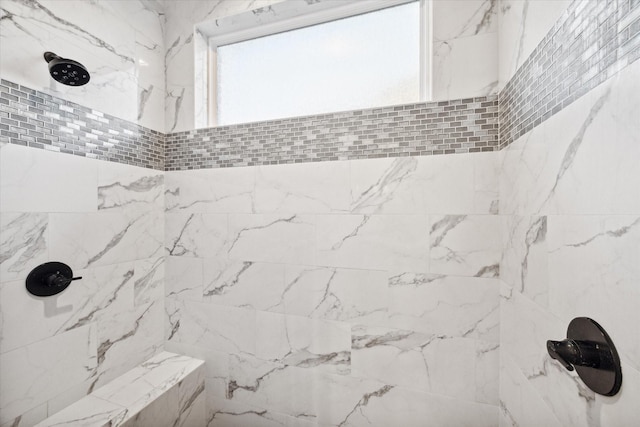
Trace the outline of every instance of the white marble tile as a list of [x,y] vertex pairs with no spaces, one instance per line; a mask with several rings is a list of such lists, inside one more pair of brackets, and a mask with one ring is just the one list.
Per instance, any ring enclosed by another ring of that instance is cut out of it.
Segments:
[[388,307],[390,298],[386,272],[378,271],[302,266],[286,266],[285,275],[285,288],[279,304],[269,310],[314,318],[355,322],[362,324],[386,324]]
[[500,385],[499,381],[500,377],[500,353],[499,344],[494,342],[476,341],[476,348],[475,371],[475,397],[474,401],[499,406]]
[[476,153],[472,156],[474,169],[474,213],[485,214],[498,214],[500,210],[499,177],[500,179],[499,153],[491,152],[486,153]]
[[640,392],[640,372],[636,370],[631,366],[622,362],[623,380],[621,388],[618,395],[611,397],[596,395],[596,404],[600,407],[599,419],[603,425],[610,426],[617,426],[632,425],[640,419],[640,407],[638,406],[636,398]]
[[90,379],[77,384],[52,398],[47,401],[47,409],[48,417],[62,411],[89,395],[91,387],[93,381]]
[[81,399],[45,421],[42,425],[85,425],[89,426],[116,425],[200,426],[204,424],[205,409],[204,404],[204,361],[166,352],[162,352],[111,381],[88,396]]
[[0,339],[0,346],[2,353],[61,334],[104,318],[114,318],[133,309],[134,287],[134,263],[125,263],[85,270],[75,270],[74,273],[83,279],[73,282],[65,291],[55,296],[46,298],[35,297],[27,292],[23,281],[9,282],[0,285],[0,309],[3,319],[2,333]]
[[212,258],[223,254],[228,248],[228,220],[226,215],[218,214],[207,214],[167,213],[165,217],[165,254],[175,256],[206,257]]
[[425,177],[417,172],[421,159],[411,157],[407,158],[356,160],[350,162],[351,204],[351,212],[367,214],[377,213],[398,214],[418,214],[426,212],[425,192],[420,191],[424,184]]
[[168,297],[173,297],[181,299],[188,299],[201,302],[203,294],[203,259],[184,256],[166,256],[166,263],[165,294]]
[[335,212],[348,212],[350,204],[349,181],[350,162],[342,161],[338,162],[327,162],[281,165],[261,166],[256,167],[255,213],[298,213],[296,214]]
[[316,218],[317,228],[318,248],[317,265],[351,268],[373,269],[406,269],[410,271],[425,272],[428,268],[428,233],[427,216],[423,215],[323,215]]
[[252,213],[254,209],[254,192],[256,167],[239,167],[238,168],[208,169],[189,171],[174,171],[165,173],[165,184],[166,190],[165,199],[167,212],[210,213]]
[[298,214],[260,214],[252,215],[241,214],[229,217],[229,239],[228,252],[230,259],[245,261],[301,264],[315,264],[315,234],[316,230],[314,217],[310,215]]
[[234,261],[216,258],[203,260],[203,290],[202,295],[205,302],[222,305],[226,305],[263,310],[268,310],[277,307],[285,291],[284,273],[285,267],[281,264],[274,264]]
[[0,386],[0,423],[11,421],[19,415],[42,404],[62,391],[89,378],[92,374],[96,366],[96,331],[94,325],[87,325],[57,336],[0,355],[0,375],[2,379]]
[[[553,187],[554,168],[558,162],[550,151],[556,151],[555,142],[561,140],[559,136],[554,136],[554,142],[549,147],[545,146],[545,137],[546,125],[542,124],[520,138],[500,152],[501,158],[500,191],[500,213],[507,215],[511,214],[522,215],[538,215],[542,212],[540,208],[546,198],[545,189]],[[573,105],[565,109],[561,114],[572,108]]]
[[48,260],[49,219],[46,213],[1,213],[0,218],[0,278],[2,282],[20,279],[24,279],[32,269]]
[[398,330],[376,327],[355,326],[352,331],[352,375],[359,378],[379,381],[385,384],[408,387],[415,390],[428,391],[431,387],[430,373],[434,367],[429,366],[421,350],[437,339],[436,337],[404,330]]
[[95,160],[30,148],[8,143],[0,149],[0,208],[2,212],[89,212],[96,211],[97,202],[97,170],[98,164]]
[[98,161],[98,177],[97,192],[98,198],[97,209],[106,212],[125,212],[134,215],[140,212],[155,210],[161,211],[164,207],[163,195],[164,193],[163,172],[154,170],[111,162]]
[[501,346],[517,366],[527,380],[542,398],[562,425],[574,426],[588,424],[591,420],[596,419],[598,409],[595,403],[595,393],[586,387],[574,372],[570,372],[548,355],[545,342],[550,339],[564,339],[569,318],[565,323],[517,292],[508,292],[506,288],[501,305]]
[[164,301],[155,301],[113,318],[101,319],[98,323],[97,369],[92,384],[92,390],[98,388],[133,368],[160,351],[162,347],[164,335],[161,325],[163,321],[164,311]]
[[[385,384],[448,396],[467,401],[475,401],[478,395],[483,401],[497,401],[497,383],[498,377],[497,354],[497,344],[482,343],[466,338],[454,338],[416,333],[410,331],[356,326],[352,329],[352,374],[358,377],[378,380]],[[478,367],[485,370],[477,375]]]
[[97,397],[87,396],[76,403],[57,413],[49,417],[42,422],[37,424],[37,427],[71,426],[85,427],[89,427],[113,425],[120,425],[113,422],[124,419],[127,411],[125,407],[104,400]]
[[[184,131],[193,129],[195,124],[194,113],[194,87],[190,85],[183,86],[172,84],[167,80],[165,100],[164,99],[165,109],[165,130],[167,133]],[[169,51],[167,51],[167,58],[169,55]],[[184,73],[184,70],[179,71]]]
[[181,301],[167,298],[165,323],[167,328],[167,340],[190,345],[196,344],[205,349],[227,352],[245,352],[254,353],[255,349],[256,314],[254,310],[188,301]]
[[463,37],[467,37],[485,33],[496,32],[498,23],[497,17],[498,7],[498,1],[492,0],[458,0],[454,2],[448,1],[434,1],[432,6],[433,22],[433,36],[434,40],[439,41],[448,40]]
[[134,271],[134,302],[136,306],[144,305],[153,301],[161,300],[165,295],[165,257],[158,257],[145,260],[140,260],[135,262]]
[[62,260],[73,260],[71,267],[80,269],[154,257],[162,254],[163,234],[162,218],[160,212],[143,213],[131,218],[128,214],[103,212],[84,214],[53,214],[49,215],[50,227],[50,251]]
[[111,383],[93,393],[93,395],[126,407],[128,411],[127,416],[123,425],[182,425],[188,419],[192,417],[201,420],[201,426],[204,416],[204,409],[202,400],[204,399],[204,370],[203,361],[163,352]]
[[509,355],[502,354],[500,360],[500,412],[501,416],[500,427],[512,427],[516,426],[527,427],[534,427],[542,425],[552,427],[560,427],[564,425],[556,418],[537,392],[513,361]]
[[210,399],[207,408],[209,412],[207,419],[208,420],[207,427],[312,427],[317,425],[311,420],[308,421],[303,419],[289,416],[272,411],[268,408],[260,408],[245,403],[241,403],[230,400],[218,399]]
[[314,382],[316,374],[310,369],[301,368],[266,362],[246,354],[242,355],[232,354],[230,358],[230,376],[227,397],[235,402],[240,402],[263,408],[267,408],[271,411],[308,420],[316,415]]
[[499,286],[497,280],[485,278],[473,278],[402,272],[404,273],[391,273],[389,280],[389,300],[388,304],[389,316],[388,324],[396,328],[431,334],[455,337],[472,337],[495,342],[499,341]]
[[349,324],[326,320],[264,312],[257,312],[256,317],[257,324],[256,333],[256,356],[265,360],[301,368],[308,368],[331,373],[348,374],[350,370],[351,352],[351,328]]
[[227,391],[227,383],[229,376],[229,356],[227,353],[204,349],[196,345],[191,345],[183,344],[173,341],[166,341],[164,344],[165,351],[188,356],[204,361],[205,373],[205,389],[207,396],[213,398],[221,400],[225,400]]
[[[496,426],[498,419],[498,412],[495,406],[461,401],[437,395],[417,392],[404,388],[387,385],[382,385],[377,388],[370,387],[369,391],[359,394],[357,389],[350,391],[351,405],[347,402],[343,403],[342,407],[346,406],[345,411],[333,417],[331,425],[356,426],[374,425],[379,426],[397,425],[408,426],[423,426],[426,419],[434,425],[477,426]],[[339,396],[332,396],[331,403]]]
[[427,156],[418,158],[416,173],[420,186],[414,190],[423,192],[427,213],[436,214],[495,214],[497,210],[497,188],[495,175],[497,171],[495,162],[497,161],[496,153],[475,153],[450,156]]
[[637,309],[640,305],[640,290],[637,283],[640,278],[640,216],[550,216],[548,232],[549,258],[549,307],[552,312],[568,322],[574,317],[588,316],[600,323],[614,339],[620,356],[636,368],[640,369],[640,338],[636,326],[640,320]]
[[5,423],[1,424],[0,426],[5,427],[21,427],[34,426],[39,422],[47,418],[47,413],[48,407],[47,402],[21,414],[14,419]]
[[[498,93],[498,55],[497,51],[498,37],[497,32],[490,32],[470,37],[465,37],[435,42],[433,48],[433,85],[432,100],[445,100],[484,96]],[[468,64],[473,64],[472,72],[468,69]]]
[[493,215],[448,215],[444,216],[430,216],[430,250],[429,254],[430,268],[431,273],[481,277],[498,277],[501,247],[500,226],[500,217]]
[[322,374],[318,376],[313,385],[317,399],[316,407],[317,409],[317,424],[323,426],[348,425],[345,421],[362,406],[366,406],[370,400],[374,400],[391,387],[371,379],[361,379],[350,376]]
[[505,282],[537,303],[544,307],[548,306],[549,284],[547,232],[547,216],[525,216],[513,215],[504,218],[502,231],[503,247],[502,258],[500,264],[500,276]]

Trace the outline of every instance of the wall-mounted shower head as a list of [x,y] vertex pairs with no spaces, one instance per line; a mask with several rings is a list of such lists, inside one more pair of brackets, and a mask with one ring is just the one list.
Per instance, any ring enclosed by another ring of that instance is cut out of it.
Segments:
[[89,72],[87,70],[83,65],[76,61],[59,57],[59,56],[51,52],[45,52],[44,57],[48,64],[50,74],[53,79],[63,84],[73,86],[80,86],[89,82],[90,78]]

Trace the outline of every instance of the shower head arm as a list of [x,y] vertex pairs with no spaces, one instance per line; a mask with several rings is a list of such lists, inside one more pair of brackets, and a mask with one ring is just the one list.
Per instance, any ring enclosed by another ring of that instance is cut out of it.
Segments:
[[60,57],[54,53],[49,51],[48,51],[44,53],[44,58],[46,61],[48,63],[55,59],[61,59],[61,57]]

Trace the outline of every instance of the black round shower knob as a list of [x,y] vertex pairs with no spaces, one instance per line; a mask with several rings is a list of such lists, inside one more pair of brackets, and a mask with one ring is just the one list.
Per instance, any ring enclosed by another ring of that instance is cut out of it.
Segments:
[[58,262],[48,262],[38,266],[31,271],[27,277],[26,282],[26,287],[29,293],[42,297],[55,295],[63,291],[69,286],[72,281],[81,279],[83,277],[73,277],[73,271],[68,265]]

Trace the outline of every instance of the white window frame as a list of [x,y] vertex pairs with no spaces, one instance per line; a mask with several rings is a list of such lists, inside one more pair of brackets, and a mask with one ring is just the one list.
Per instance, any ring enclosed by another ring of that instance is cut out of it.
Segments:
[[291,13],[287,16],[265,23],[255,17],[255,23],[245,21],[244,25],[236,25],[232,22],[226,26],[221,26],[218,21],[196,25],[195,32],[202,37],[207,37],[207,58],[201,62],[206,70],[196,70],[196,74],[200,71],[201,75],[206,77],[206,90],[203,84],[200,89],[208,91],[205,97],[197,97],[203,105],[196,105],[196,110],[206,108],[206,124],[203,116],[196,127],[211,127],[217,125],[217,47],[315,25],[417,1],[420,5],[420,72],[420,85],[419,102],[429,101],[432,91],[432,72],[431,49],[432,43],[431,0],[324,0],[318,3],[308,3],[302,0],[289,0],[275,5],[290,4]]

